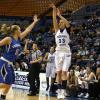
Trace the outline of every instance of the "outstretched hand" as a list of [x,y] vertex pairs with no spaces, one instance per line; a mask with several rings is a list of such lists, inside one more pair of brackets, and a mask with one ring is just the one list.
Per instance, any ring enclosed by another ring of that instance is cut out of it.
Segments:
[[29,39],[25,39],[25,43],[29,43]]
[[31,43],[33,43],[33,41],[29,39],[26,39],[25,42],[26,44]]
[[57,7],[57,16],[60,16],[61,14],[59,9]]
[[39,20],[37,16],[38,15],[34,15],[33,20],[35,21],[33,22],[38,22]]
[[56,7],[52,2],[49,6],[52,8],[56,8]]

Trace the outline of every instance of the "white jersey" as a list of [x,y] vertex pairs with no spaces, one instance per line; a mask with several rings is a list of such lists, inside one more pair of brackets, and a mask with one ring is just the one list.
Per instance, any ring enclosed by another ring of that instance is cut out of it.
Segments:
[[60,30],[58,30],[55,36],[56,44],[56,52],[57,50],[60,51],[65,51],[70,52],[70,48],[68,44],[69,44],[70,40],[69,35],[66,29],[64,29],[63,32],[60,32]]
[[51,54],[50,52],[48,55],[48,60],[51,61],[47,63],[47,66],[54,66],[55,68],[55,53]]
[[48,53],[48,58],[49,62],[47,63],[46,70],[46,77],[49,77],[52,76],[50,77],[55,78],[56,67],[55,64],[55,53],[51,54],[52,53]]

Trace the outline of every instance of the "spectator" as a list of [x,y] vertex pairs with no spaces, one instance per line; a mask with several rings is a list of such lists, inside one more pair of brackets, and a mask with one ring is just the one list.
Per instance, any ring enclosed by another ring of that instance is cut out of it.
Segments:
[[71,69],[68,75],[68,84],[67,84],[69,92],[69,95],[73,96],[77,96],[78,88],[78,79],[76,75],[75,76],[75,71],[72,69]]
[[21,71],[28,71],[28,67],[27,63],[26,63],[23,61],[21,61]]
[[96,81],[96,76],[95,75],[90,67],[87,67],[86,70],[86,75],[85,73],[84,77],[80,77],[80,79],[82,82],[81,86],[82,92],[80,95],[77,96],[82,97],[84,94],[84,98],[88,98],[89,96],[89,92],[88,94],[89,88],[89,83],[94,81],[95,79]]

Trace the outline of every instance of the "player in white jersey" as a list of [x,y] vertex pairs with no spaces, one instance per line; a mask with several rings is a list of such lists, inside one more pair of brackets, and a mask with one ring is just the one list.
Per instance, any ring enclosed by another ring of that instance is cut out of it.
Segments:
[[[71,53],[69,45],[68,45],[70,41],[69,35],[66,29],[67,28],[71,27],[70,26],[69,22],[62,16],[61,16],[60,12],[58,8],[56,8],[54,4],[51,4],[51,6],[53,9],[53,24],[55,31],[56,48],[56,50],[55,59],[57,75],[58,91],[58,95],[57,97],[58,99],[63,98],[61,99],[65,98],[66,91],[67,79],[67,72],[70,66],[71,60]],[[57,15],[60,19],[59,23],[57,23],[57,21],[56,17]]]
[[49,88],[49,77],[51,77],[51,84],[50,91],[51,89],[50,93],[51,91],[52,93],[52,87],[54,86],[55,78],[55,74],[56,70],[55,65],[55,49],[56,48],[52,47],[50,48],[50,52],[46,53],[44,59],[45,62],[47,62],[46,69],[46,74],[47,86],[46,90],[48,90]]

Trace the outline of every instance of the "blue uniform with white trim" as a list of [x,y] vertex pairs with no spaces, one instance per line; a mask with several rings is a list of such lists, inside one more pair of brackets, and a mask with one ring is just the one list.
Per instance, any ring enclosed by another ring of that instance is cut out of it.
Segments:
[[14,83],[15,77],[14,71],[12,65],[13,67],[13,61],[15,61],[18,56],[20,52],[21,45],[20,44],[20,40],[18,39],[19,40],[15,40],[12,36],[11,38],[12,40],[10,45],[8,47],[6,51],[2,57],[0,57],[0,83],[1,83],[9,84],[10,85]]

